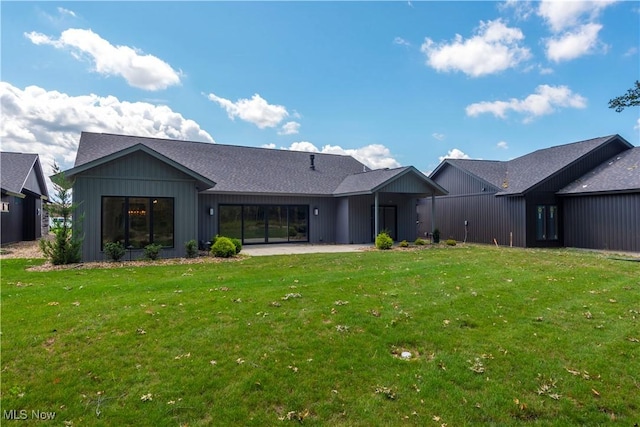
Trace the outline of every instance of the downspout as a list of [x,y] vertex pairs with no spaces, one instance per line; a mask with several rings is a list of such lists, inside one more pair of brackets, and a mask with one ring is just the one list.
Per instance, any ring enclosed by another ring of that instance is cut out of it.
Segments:
[[429,232],[433,233],[435,229],[435,195],[436,194],[432,193],[431,198],[431,231]]
[[378,215],[378,211],[379,197],[378,192],[375,192],[374,195],[374,241],[377,236],[378,236],[379,232],[379,226],[378,222],[379,220]]

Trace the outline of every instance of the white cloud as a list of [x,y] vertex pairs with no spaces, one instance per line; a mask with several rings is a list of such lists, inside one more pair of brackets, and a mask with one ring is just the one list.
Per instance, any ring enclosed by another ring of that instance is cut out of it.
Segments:
[[638,52],[638,48],[636,47],[632,47],[628,49],[623,56],[626,57],[630,57],[636,55]]
[[38,153],[47,176],[51,174],[51,165],[54,160],[64,169],[71,167],[74,161],[81,131],[101,132],[208,142],[214,142],[212,137],[193,120],[186,119],[179,113],[172,111],[168,106],[159,106],[141,102],[131,102],[121,101],[113,96],[101,97],[93,94],[82,96],[71,96],[55,91],[49,91],[36,86],[29,86],[23,90],[5,82],[0,82],[0,102],[3,118],[0,122],[0,137],[3,151]]
[[439,141],[443,141],[445,139],[445,135],[440,133],[433,133],[432,136],[435,139]]
[[513,10],[515,17],[519,20],[527,20],[535,11],[532,5],[532,1],[520,0],[505,0],[507,1],[498,4],[498,9],[503,12],[509,9]]
[[525,38],[520,29],[507,27],[500,19],[481,23],[474,36],[465,41],[461,35],[457,34],[454,40],[449,43],[436,43],[427,37],[421,47],[421,51],[427,56],[427,65],[440,72],[460,71],[468,75],[475,77],[496,73],[512,68],[531,57],[530,50],[517,44]]
[[412,45],[407,41],[401,37],[395,37],[393,43],[397,45],[408,46]]
[[525,114],[524,123],[529,122],[536,117],[549,114],[555,111],[557,107],[585,108],[587,104],[587,99],[577,93],[573,93],[567,86],[557,86],[541,85],[536,88],[534,93],[521,100],[513,98],[507,101],[497,101],[489,102],[485,101],[468,105],[466,108],[466,115],[474,117],[484,113],[490,113],[497,117],[502,118],[506,118],[506,113],[510,110],[520,113]]
[[503,141],[501,141],[496,144],[497,149],[498,148],[501,149],[505,149],[505,150],[509,148],[507,142]]
[[127,46],[115,46],[92,31],[83,29],[68,29],[62,32],[59,40],[37,32],[32,32],[23,34],[35,45],[50,45],[60,49],[70,49],[73,56],[80,60],[87,57],[93,64],[95,72],[108,76],[119,76],[124,78],[130,86],[151,91],[164,89],[171,86],[180,84],[181,73],[175,70],[166,62],[152,55],[144,54],[138,50]]
[[634,130],[638,131],[639,129],[640,131],[640,119],[639,117],[635,126],[634,125]]
[[255,124],[260,129],[276,127],[282,121],[290,115],[284,106],[270,104],[258,94],[254,94],[251,99],[239,99],[235,102],[219,97],[213,93],[209,93],[208,99],[218,104],[225,109],[230,119],[234,120],[237,116],[242,120]]
[[540,75],[546,75],[553,74],[554,70],[552,68],[539,66],[539,71]]
[[68,15],[75,18],[76,16],[75,12],[71,10],[63,8],[64,7],[58,7],[57,9],[60,14],[63,15]]
[[546,54],[549,59],[556,62],[571,60],[593,52],[600,44],[598,37],[598,32],[602,29],[602,25],[593,23],[589,23],[576,28],[574,31],[568,31],[557,37],[552,37],[546,41]]
[[294,151],[315,152],[319,152],[318,148],[313,144],[311,142],[305,141],[300,141],[298,142],[294,142],[287,148],[282,148]]
[[283,135],[299,134],[300,123],[293,121],[289,121],[283,125],[280,131],[278,131],[278,134]]
[[[399,167],[400,163],[394,159],[389,149],[381,144],[373,144],[354,149],[345,149],[339,146],[325,145],[320,149],[312,143],[307,141],[294,142],[288,147],[283,147],[280,149],[288,150],[321,153],[345,155],[351,156],[372,169],[389,168]],[[275,148],[275,144],[268,144],[263,148]]]
[[439,157],[439,161],[441,162],[445,160],[446,159],[471,159],[471,157],[460,150],[456,148],[452,148],[454,149],[449,150],[447,154]]
[[567,0],[563,1],[557,0],[544,0],[539,3],[538,13],[547,23],[553,32],[559,32],[568,28],[579,25],[583,19],[590,21],[595,20],[601,11],[608,6],[616,2],[618,0],[575,1]]

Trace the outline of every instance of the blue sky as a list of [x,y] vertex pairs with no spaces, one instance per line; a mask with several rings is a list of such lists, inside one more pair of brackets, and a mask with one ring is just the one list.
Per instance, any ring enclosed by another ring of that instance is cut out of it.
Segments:
[[638,108],[617,113],[608,108],[608,100],[626,92],[640,76],[640,4],[627,1],[377,2],[1,2],[1,81],[2,121],[0,128],[2,151],[38,152],[47,171],[53,159],[65,168],[72,167],[81,130],[215,142],[225,144],[350,154],[373,168],[412,165],[428,174],[445,156],[505,160],[550,146],[617,133],[638,146],[640,125]]

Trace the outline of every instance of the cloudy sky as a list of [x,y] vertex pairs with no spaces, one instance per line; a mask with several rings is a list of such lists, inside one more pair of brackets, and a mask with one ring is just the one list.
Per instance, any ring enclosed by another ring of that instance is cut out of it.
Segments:
[[425,172],[432,171],[445,156],[505,160],[545,147],[618,133],[635,145],[639,145],[640,120],[638,108],[616,113],[607,107],[609,99],[625,93],[640,76],[638,44],[640,17],[638,2],[605,0],[601,1],[403,2],[1,2],[1,150],[39,153],[47,172],[55,159],[65,170],[73,165],[80,131],[117,133],[238,145],[349,154],[373,168],[412,165]]

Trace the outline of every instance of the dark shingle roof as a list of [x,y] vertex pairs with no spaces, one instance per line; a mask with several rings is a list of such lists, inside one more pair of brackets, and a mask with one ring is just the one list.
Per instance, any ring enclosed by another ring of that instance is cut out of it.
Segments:
[[521,194],[565,168],[604,143],[615,137],[615,135],[587,140],[538,150],[534,152],[512,160],[508,162],[507,173],[506,177],[508,185],[502,194],[506,195],[517,194]]
[[437,168],[431,176],[437,174],[443,164],[449,164],[462,169],[496,187],[499,191],[496,195],[517,195],[522,194],[555,175],[568,166],[572,164],[598,147],[617,138],[630,147],[632,146],[617,135],[612,135],[568,144],[541,149],[509,161],[462,160],[458,159],[447,159]]
[[[427,184],[438,191],[442,189],[412,167],[387,170],[378,170],[372,171],[351,156],[248,147],[108,134],[82,132],[74,167],[69,172],[73,174],[100,161],[137,146],[144,146],[213,182],[215,186],[203,192],[227,192],[251,194],[283,194],[332,195],[370,192],[378,186],[403,173],[410,168],[422,177]],[[311,168],[311,155],[314,155],[314,168]]]
[[577,194],[628,191],[640,192],[640,147],[636,147],[625,151],[599,166],[582,177],[561,190],[557,194]]
[[32,169],[36,167],[36,172],[38,176],[44,197],[48,197],[47,190],[39,163],[38,154],[26,153],[0,152],[0,178],[2,190],[17,195],[22,193],[27,179]]
[[[75,168],[138,144],[141,144],[215,182],[215,187],[208,191],[217,192],[237,192],[263,194],[331,194],[348,173],[362,172],[366,166],[349,156],[257,148],[130,136],[82,132],[75,164]],[[310,169],[310,153],[315,155],[315,170]]]

